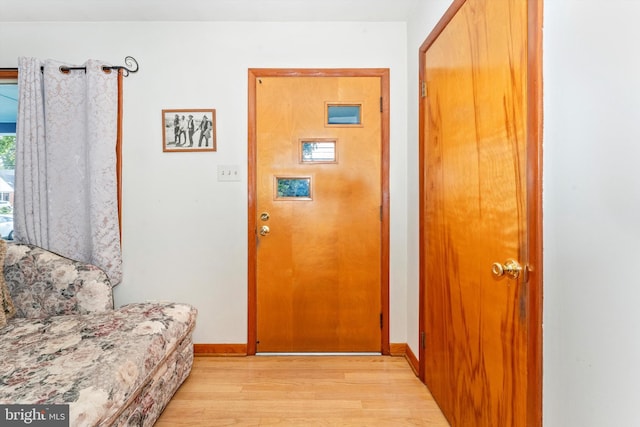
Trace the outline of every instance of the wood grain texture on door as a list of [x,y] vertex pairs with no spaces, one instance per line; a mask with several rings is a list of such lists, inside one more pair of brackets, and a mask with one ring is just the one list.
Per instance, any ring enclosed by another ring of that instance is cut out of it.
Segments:
[[421,351],[421,375],[453,426],[534,426],[530,396],[531,382],[537,383],[536,372],[529,373],[531,349],[530,332],[535,333],[537,326],[531,327],[531,281],[525,273],[516,280],[492,276],[492,265],[514,259],[529,268],[533,265],[530,249],[533,236],[529,234],[530,202],[527,172],[530,164],[529,113],[528,1],[524,0],[469,0],[455,2],[447,18],[423,47],[422,74],[425,83],[422,109],[421,168],[423,175],[421,194],[421,264],[424,347]]
[[[268,234],[258,236],[256,262],[257,352],[381,352],[382,241],[381,210],[382,202],[381,90],[380,79],[376,77],[259,77],[256,86],[256,228],[269,227]],[[301,162],[302,141],[335,141],[336,158],[334,162]],[[361,105],[362,116],[359,125],[327,125],[326,111],[329,104]],[[287,182],[303,179],[310,184],[309,192],[302,197],[278,197],[278,178]],[[268,213],[269,220],[262,219],[261,213]]]

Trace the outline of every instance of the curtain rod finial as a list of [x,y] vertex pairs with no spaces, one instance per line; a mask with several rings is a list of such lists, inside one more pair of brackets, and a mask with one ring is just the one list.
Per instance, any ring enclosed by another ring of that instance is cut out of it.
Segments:
[[125,77],[129,75],[131,73],[136,73],[139,69],[139,65],[135,58],[131,56],[126,56],[124,61],[125,63],[129,68],[125,67],[120,67],[123,71]]

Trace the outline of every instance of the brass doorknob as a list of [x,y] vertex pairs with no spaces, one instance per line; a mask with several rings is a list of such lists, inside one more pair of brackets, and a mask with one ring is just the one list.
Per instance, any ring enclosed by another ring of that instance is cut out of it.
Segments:
[[265,236],[269,234],[270,233],[270,229],[268,226],[264,225],[262,226],[261,227],[259,233],[261,236]]
[[524,268],[516,261],[512,259],[509,259],[503,264],[497,262],[492,264],[492,273],[495,278],[499,278],[505,276],[511,279],[518,279]]

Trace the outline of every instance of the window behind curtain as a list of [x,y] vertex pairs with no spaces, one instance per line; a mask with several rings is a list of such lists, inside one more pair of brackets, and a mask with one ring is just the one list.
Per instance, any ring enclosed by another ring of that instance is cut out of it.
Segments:
[[[13,195],[15,171],[15,139],[18,105],[18,69],[0,69],[0,177],[3,181],[0,181],[0,238],[7,240],[13,240]],[[116,148],[118,163],[117,170],[118,178],[118,198],[120,207],[121,193],[121,136],[119,136]],[[120,75],[119,80],[119,102],[122,103],[122,84]],[[119,127],[121,127],[121,106],[119,112]],[[118,133],[121,135],[121,128]]]
[[18,103],[17,71],[12,71],[0,70],[0,238],[7,240],[13,240],[13,202],[14,190],[15,152],[16,119]]

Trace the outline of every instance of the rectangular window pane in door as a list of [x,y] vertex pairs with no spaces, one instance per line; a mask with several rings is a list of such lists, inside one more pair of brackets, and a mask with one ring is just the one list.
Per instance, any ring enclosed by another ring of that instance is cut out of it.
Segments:
[[312,200],[311,183],[311,177],[276,177],[275,182],[276,186],[275,191],[275,200]]
[[327,103],[326,107],[327,109],[326,113],[327,119],[326,121],[327,125],[342,126],[359,126],[362,124],[361,117],[361,104],[337,104]]
[[337,161],[336,140],[316,139],[300,140],[300,147],[301,163],[336,163]]

